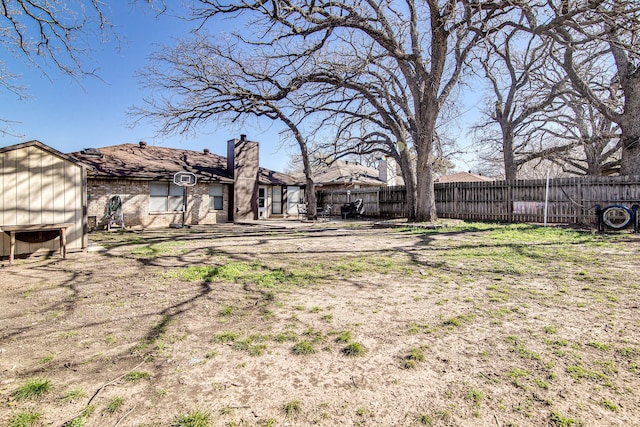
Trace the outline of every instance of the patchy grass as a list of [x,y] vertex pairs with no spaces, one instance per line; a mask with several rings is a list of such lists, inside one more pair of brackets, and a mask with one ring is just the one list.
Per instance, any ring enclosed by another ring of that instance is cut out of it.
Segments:
[[558,412],[553,411],[550,416],[549,420],[552,426],[563,427],[579,426],[583,425],[578,420],[574,419],[564,416]]
[[145,379],[149,379],[151,376],[151,374],[147,372],[139,371],[135,371],[135,370],[130,372],[125,375],[124,380],[127,381],[133,382]]
[[130,253],[135,256],[141,258],[150,259],[159,257],[176,256],[185,253],[187,250],[184,242],[163,242],[161,243],[145,244],[132,249]]
[[103,410],[105,413],[109,414],[113,414],[117,412],[121,409],[125,402],[124,398],[120,396],[112,396],[108,401]]
[[342,354],[349,357],[356,357],[363,356],[366,352],[366,348],[361,344],[356,342],[352,342],[345,347],[341,350]]
[[70,403],[86,398],[87,396],[86,392],[81,388],[72,388],[66,392],[63,398],[64,401]]
[[284,414],[288,417],[294,417],[300,414],[300,413],[302,409],[301,402],[298,400],[292,400],[283,405],[283,410]]
[[424,351],[420,348],[412,348],[403,358],[401,366],[405,369],[411,369],[416,368],[419,362],[423,362],[425,359]]
[[[76,414],[75,426],[98,424],[235,426],[324,425],[543,425],[556,426],[599,425],[603,419],[621,425],[640,417],[636,403],[640,382],[640,330],[632,311],[640,304],[640,273],[633,263],[640,251],[640,236],[624,233],[601,234],[550,227],[469,223],[437,230],[377,230],[368,225],[318,223],[294,229],[275,229],[271,224],[198,226],[182,230],[153,230],[106,233],[91,237],[106,242],[107,252],[67,258],[63,266],[55,259],[18,261],[4,280],[0,303],[7,312],[3,320],[3,359],[9,367],[4,395],[7,411],[0,411],[1,427],[20,411],[32,409],[44,415],[34,425],[56,424],[56,414]],[[62,390],[20,400],[14,391],[31,376],[48,375]],[[90,405],[96,413],[78,415],[78,408],[100,385],[118,377]],[[215,396],[200,409],[185,413],[192,396]],[[112,416],[105,408],[114,394],[124,400]],[[154,375],[140,370],[122,376],[145,358]],[[303,396],[286,394],[297,382],[306,384]],[[417,388],[428,384],[428,400],[414,398]],[[34,284],[24,287],[25,276]]]
[[34,427],[42,425],[40,422],[43,416],[41,412],[30,410],[22,410],[15,414],[11,416],[11,417],[5,427]]
[[279,267],[275,268],[261,263],[253,262],[254,263],[234,261],[217,266],[190,266],[178,269],[174,269],[164,273],[164,277],[171,279],[176,279],[188,281],[201,281],[209,283],[214,282],[227,282],[243,284],[255,284],[260,287],[267,288],[275,288],[285,286],[302,286],[314,283],[320,278],[311,270],[289,270]]
[[308,341],[304,340],[295,344],[292,349],[292,353],[298,355],[306,355],[315,353],[315,350],[312,343]]
[[172,427],[211,427],[211,416],[209,412],[198,410],[192,410],[185,414],[176,416],[174,423],[171,424]]
[[52,390],[52,385],[51,381],[45,378],[30,378],[22,385],[11,394],[17,400],[38,399],[48,393]]

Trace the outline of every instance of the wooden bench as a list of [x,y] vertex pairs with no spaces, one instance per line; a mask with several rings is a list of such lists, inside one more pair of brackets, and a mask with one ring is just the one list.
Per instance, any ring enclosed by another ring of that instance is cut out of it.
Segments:
[[67,253],[66,248],[66,237],[65,235],[66,229],[74,225],[74,223],[58,223],[56,224],[38,224],[16,225],[6,225],[0,226],[0,231],[3,231],[9,234],[10,238],[10,248],[9,263],[13,264],[15,255],[16,233],[27,232],[52,231],[57,231],[60,238],[60,252],[64,259]]

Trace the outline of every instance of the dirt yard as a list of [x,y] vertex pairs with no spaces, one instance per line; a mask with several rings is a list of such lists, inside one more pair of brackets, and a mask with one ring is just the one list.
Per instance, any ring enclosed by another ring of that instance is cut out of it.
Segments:
[[98,233],[90,236],[91,244],[104,246],[104,251],[19,260],[11,266],[4,260],[0,273],[0,425],[5,426],[457,426],[640,426],[640,236],[629,234],[596,234],[556,228],[470,224],[438,230],[375,228],[369,223],[296,224],[292,229],[272,223],[250,226],[226,225],[175,230]]

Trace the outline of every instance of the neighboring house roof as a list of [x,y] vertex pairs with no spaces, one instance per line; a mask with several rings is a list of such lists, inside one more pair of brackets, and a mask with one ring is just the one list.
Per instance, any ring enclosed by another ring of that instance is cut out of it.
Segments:
[[[187,171],[195,174],[199,180],[210,182],[233,183],[233,176],[227,171],[227,158],[213,153],[138,144],[127,143],[108,147],[87,149],[69,155],[74,158],[92,166],[95,170],[88,176],[95,178],[118,179],[171,180],[176,172]],[[300,182],[289,175],[265,169],[260,167],[258,180],[261,184],[284,185],[292,185]]]
[[304,185],[304,180],[299,179],[291,175],[262,168],[259,168],[259,175],[258,179],[260,184],[275,185]]
[[387,184],[379,178],[379,173],[377,169],[368,167],[361,164],[337,160],[327,166],[320,167],[313,172],[313,179],[316,185],[354,185],[383,186]]
[[0,153],[8,152],[10,151],[17,150],[29,147],[36,147],[51,154],[64,160],[69,161],[82,167],[91,168],[88,164],[78,159],[58,151],[37,140],[32,140],[26,142],[0,148]]
[[453,174],[441,176],[435,179],[435,183],[440,183],[463,182],[480,182],[493,181],[494,179],[480,175],[475,174],[468,172],[462,172]]

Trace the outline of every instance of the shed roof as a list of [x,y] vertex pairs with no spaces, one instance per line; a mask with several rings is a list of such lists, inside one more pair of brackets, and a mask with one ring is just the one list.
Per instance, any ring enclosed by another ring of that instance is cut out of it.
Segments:
[[88,164],[72,156],[63,153],[37,140],[32,140],[26,142],[4,147],[0,148],[0,153],[3,153],[15,150],[17,150],[29,147],[36,147],[55,156],[78,165],[78,166],[91,168]]

